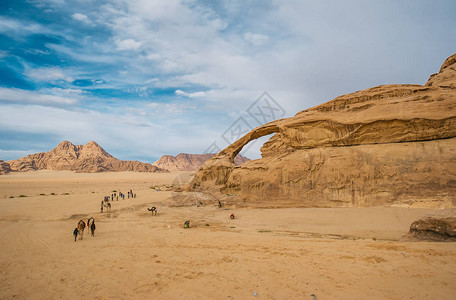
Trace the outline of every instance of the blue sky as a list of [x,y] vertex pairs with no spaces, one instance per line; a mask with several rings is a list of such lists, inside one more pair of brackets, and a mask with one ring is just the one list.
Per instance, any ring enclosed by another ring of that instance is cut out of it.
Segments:
[[[80,145],[95,140],[115,157],[152,162],[164,154],[202,153],[215,142],[220,149],[228,145],[222,136],[240,117],[253,127],[255,123],[247,112],[251,104],[266,90],[284,110],[284,116],[291,116],[302,110],[330,100],[339,95],[382,84],[401,83],[425,84],[430,74],[437,72],[444,59],[456,51],[456,34],[455,1],[288,1],[94,0],[1,0],[0,9],[0,159],[7,160],[51,149],[64,139]],[[244,154],[253,158],[258,157],[261,140]]]

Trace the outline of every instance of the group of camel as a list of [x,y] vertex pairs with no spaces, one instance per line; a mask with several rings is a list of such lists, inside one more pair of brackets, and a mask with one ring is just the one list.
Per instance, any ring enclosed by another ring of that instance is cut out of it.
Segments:
[[[94,218],[90,217],[87,221],[87,226],[83,219],[79,221],[77,226],[73,232],[75,243],[79,234],[79,240],[82,240],[84,231],[86,227],[90,230],[92,236],[94,236],[95,229],[95,225]],[[107,196],[104,197],[104,200],[101,201],[101,213],[103,213],[103,208],[106,208],[106,211],[111,211],[111,207],[110,198],[113,199],[117,194],[113,194],[111,197]],[[148,212],[149,210],[153,216],[157,216],[158,211],[156,207],[152,206],[151,208],[147,208]],[[190,228],[190,221],[185,221],[184,228]],[[137,194],[134,194],[131,190],[127,193],[135,198]],[[231,214],[229,219],[235,219],[235,215]],[[119,194],[124,200],[124,195],[119,192]],[[220,201],[217,201],[219,202],[219,207],[223,207]]]
[[[113,201],[115,197],[117,200],[117,202],[120,195],[121,199],[125,199],[125,195],[121,192],[117,195],[117,191],[110,195],[112,196],[106,196],[105,195],[104,200],[101,201],[101,204],[100,209],[102,214],[104,210],[105,207],[107,209],[105,210],[111,212],[111,205],[110,200]],[[136,198],[136,193],[135,195],[131,189],[128,192],[128,197],[129,199],[131,194],[131,198]]]
[[[83,238],[84,231],[86,227],[90,230],[91,235],[94,236],[95,228],[95,222],[93,217],[91,217],[87,220],[87,224],[82,219],[78,222],[77,226],[74,230],[73,233],[75,242],[76,242],[78,235],[80,240],[84,239]],[[105,196],[103,200],[101,202],[101,212],[103,212],[103,208],[106,208],[106,211],[111,211],[111,207],[110,198],[109,196]],[[146,208],[153,213],[151,214],[156,216],[158,211],[156,207],[154,206],[150,208]],[[131,190],[128,192],[130,196],[130,192],[133,198],[137,195],[133,196],[133,192]],[[123,193],[119,193],[120,196]]]
[[[79,235],[79,239],[82,240],[83,238],[83,234],[86,227],[86,223],[81,219],[78,223],[78,224],[73,233],[75,241],[75,243],[78,235]],[[94,233],[96,228],[94,218],[92,217],[90,217],[87,222],[87,227],[90,231],[91,235],[94,237]]]
[[105,197],[103,201],[102,199],[101,206],[101,213],[103,213],[103,209],[106,208],[106,211],[111,211],[111,203],[109,202],[109,198],[107,197]]

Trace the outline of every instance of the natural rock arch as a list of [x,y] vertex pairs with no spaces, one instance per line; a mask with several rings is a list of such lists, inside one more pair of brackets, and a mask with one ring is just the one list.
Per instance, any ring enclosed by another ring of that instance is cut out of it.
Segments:
[[[187,190],[215,194],[229,202],[242,205],[307,206],[359,206],[382,205],[386,203],[429,203],[447,206],[456,206],[456,176],[453,171],[456,165],[456,116],[454,108],[456,104],[456,54],[446,60],[438,74],[432,76],[425,85],[384,85],[340,96],[331,101],[303,111],[290,118],[275,121],[254,129],[206,162],[188,186]],[[262,158],[236,167],[233,162],[234,158],[249,142],[266,135],[275,133],[261,148]]]
[[259,127],[251,131],[241,138],[223,150],[215,156],[219,155],[228,157],[230,162],[234,164],[234,159],[242,150],[248,143],[264,136],[279,132],[279,127],[276,122],[272,122]]
[[277,123],[279,121],[275,121],[256,128],[248,133],[238,140],[223,150],[207,161],[203,165],[187,188],[189,190],[194,190],[198,189],[201,183],[213,180],[217,185],[226,183],[227,180],[232,170],[235,166],[234,159],[244,147],[250,142],[264,136],[279,132],[280,129]]

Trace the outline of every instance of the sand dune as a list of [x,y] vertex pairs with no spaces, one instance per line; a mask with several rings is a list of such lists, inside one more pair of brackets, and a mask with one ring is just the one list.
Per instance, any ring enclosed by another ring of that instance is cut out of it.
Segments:
[[[175,180],[177,173],[120,173],[78,174],[67,171],[40,171],[24,173],[15,173],[0,177],[0,243],[2,251],[0,258],[0,299],[79,299],[87,297],[98,299],[242,299],[314,299],[313,295],[318,299],[453,299],[455,294],[456,243],[415,242],[400,239],[407,232],[412,221],[436,210],[428,209],[390,207],[352,208],[308,208],[252,209],[219,208],[211,205],[173,208],[165,205],[172,192],[166,190]],[[111,213],[99,213],[99,203],[104,196],[114,190],[126,192],[131,187],[138,197],[114,202]],[[97,228],[94,238],[84,234],[84,240],[74,243],[72,233],[78,219],[95,217]],[[158,206],[159,214],[153,217],[146,209],[152,205]],[[192,228],[183,230],[184,220],[190,220]],[[192,174],[186,173],[184,179],[189,180]],[[233,220],[229,218],[231,212],[237,217]]]

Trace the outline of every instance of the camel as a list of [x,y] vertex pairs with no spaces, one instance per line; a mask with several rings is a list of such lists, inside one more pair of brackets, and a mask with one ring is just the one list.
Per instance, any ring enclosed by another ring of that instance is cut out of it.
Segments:
[[82,240],[83,238],[84,228],[85,230],[86,225],[84,221],[82,220],[81,219],[78,223],[77,230],[78,228],[78,232],[80,236],[80,238],[78,239]]
[[102,201],[101,212],[103,212],[103,207],[106,207],[107,209],[107,211],[111,211],[111,204],[107,198],[106,196],[105,199]]
[[153,207],[149,209],[150,208],[147,208],[149,212],[150,210],[153,216],[154,214],[156,217],[157,213],[157,208],[153,206]]
[[[94,232],[95,228],[94,219],[93,217],[90,217],[87,222],[87,226],[88,230],[90,230],[91,231],[91,235],[94,236]],[[92,231],[92,226],[92,224],[94,228],[93,229]]]

